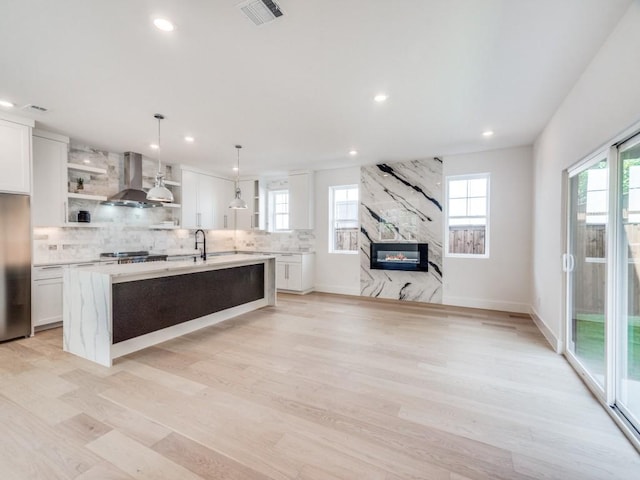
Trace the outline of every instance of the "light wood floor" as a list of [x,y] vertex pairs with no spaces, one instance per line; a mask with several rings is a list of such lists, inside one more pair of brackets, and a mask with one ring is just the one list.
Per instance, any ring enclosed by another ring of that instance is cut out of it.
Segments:
[[311,293],[306,296],[279,295],[279,304],[120,359],[111,370],[61,352],[61,329],[40,332],[34,338],[0,344],[0,477],[4,480],[41,479],[111,480],[120,479],[178,480],[203,479],[381,479],[509,479],[640,479],[640,457],[562,357],[552,352],[529,318],[487,312],[406,305]]

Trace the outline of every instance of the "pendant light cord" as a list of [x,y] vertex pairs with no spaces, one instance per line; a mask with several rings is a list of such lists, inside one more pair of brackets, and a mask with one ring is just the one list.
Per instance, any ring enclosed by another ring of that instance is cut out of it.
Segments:
[[162,118],[158,117],[158,172],[160,175],[161,171],[161,156],[160,158],[161,152],[161,119]]
[[165,117],[161,114],[155,114],[154,116],[158,121],[158,144],[157,142],[158,148],[158,175],[159,175],[163,176],[161,170],[161,122],[164,118]]
[[160,158],[161,146],[161,120],[162,119],[158,118],[158,172],[162,171],[161,170],[161,162]]
[[239,171],[240,153],[240,146],[236,146],[237,152],[237,163],[236,180],[236,184],[239,185]]

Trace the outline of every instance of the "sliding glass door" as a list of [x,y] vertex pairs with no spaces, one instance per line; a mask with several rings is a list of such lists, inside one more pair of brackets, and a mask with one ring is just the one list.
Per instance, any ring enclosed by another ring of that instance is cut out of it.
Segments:
[[568,193],[567,252],[564,257],[564,268],[567,273],[567,304],[566,355],[576,370],[583,375],[594,392],[628,422],[621,422],[640,432],[640,133],[602,151],[569,171]]
[[617,332],[615,344],[617,361],[616,376],[617,395],[616,405],[619,409],[636,428],[640,428],[640,134],[619,146],[619,163],[618,188],[620,199],[619,226],[618,233],[619,245],[618,250],[619,266],[617,295],[618,299]]
[[571,358],[592,380],[603,395],[607,365],[606,359],[607,275],[608,263],[607,244],[609,209],[609,164],[606,153],[602,153],[575,171],[570,172],[569,185],[569,224],[568,253],[565,257],[565,269],[568,273],[568,318],[567,345]]

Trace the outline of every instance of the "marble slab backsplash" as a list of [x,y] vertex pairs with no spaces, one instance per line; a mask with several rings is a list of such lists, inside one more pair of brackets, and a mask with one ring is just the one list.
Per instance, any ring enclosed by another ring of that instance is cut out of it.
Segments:
[[[442,161],[436,158],[367,166],[361,168],[360,201],[360,281],[361,295],[366,296],[432,303],[442,303],[442,275],[443,216]],[[429,272],[416,272],[389,270],[370,270],[370,246],[372,242],[415,242],[428,244]]]

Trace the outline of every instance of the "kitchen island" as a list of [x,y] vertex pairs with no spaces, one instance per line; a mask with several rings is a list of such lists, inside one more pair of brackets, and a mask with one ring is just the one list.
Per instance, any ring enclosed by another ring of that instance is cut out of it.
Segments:
[[244,313],[276,303],[275,284],[275,257],[268,255],[249,255],[238,254],[213,257],[207,261],[167,262],[155,262],[99,266],[67,270],[64,274],[63,299],[63,350],[109,367],[116,358],[220,322]]

